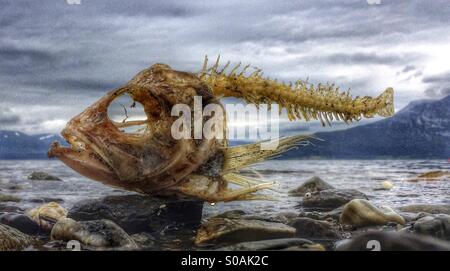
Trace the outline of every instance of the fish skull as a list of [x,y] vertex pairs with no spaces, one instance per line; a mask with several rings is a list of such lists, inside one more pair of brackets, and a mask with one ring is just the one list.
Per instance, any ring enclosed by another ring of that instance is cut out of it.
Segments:
[[[185,104],[193,108],[194,96],[201,96],[203,106],[213,103],[219,104],[218,100],[212,95],[207,86],[200,81],[194,74],[172,70],[169,66],[162,64],[156,64],[141,72],[125,85],[108,93],[95,103],[69,121],[62,134],[71,147],[64,147],[54,141],[48,153],[49,157],[57,157],[67,165],[84,176],[111,186],[122,188],[148,194],[156,194],[178,184],[182,180],[210,160],[221,160],[221,147],[227,144],[225,140],[214,139],[183,139],[175,140],[171,135],[171,127],[176,118],[170,115],[172,107],[177,104]],[[108,108],[114,100],[126,93],[136,102],[143,106],[147,119],[140,121],[133,121],[122,123],[115,122],[108,117]],[[142,124],[147,127],[144,133],[128,133],[122,130],[126,125]],[[215,164],[220,167],[220,162]]]

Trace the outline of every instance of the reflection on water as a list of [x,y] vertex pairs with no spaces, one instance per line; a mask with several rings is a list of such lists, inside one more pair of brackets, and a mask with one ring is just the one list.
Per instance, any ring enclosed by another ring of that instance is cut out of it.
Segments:
[[[213,214],[232,209],[241,209],[254,213],[278,213],[282,211],[293,211],[300,199],[287,196],[287,191],[296,187],[305,180],[315,175],[320,177],[337,188],[354,188],[366,193],[373,202],[394,207],[410,204],[428,203],[439,204],[450,204],[450,181],[421,182],[413,183],[406,181],[418,174],[433,170],[450,170],[450,163],[444,160],[305,160],[279,160],[265,162],[253,167],[267,180],[278,182],[277,191],[267,191],[278,200],[271,201],[231,202],[205,206],[205,215]],[[96,182],[86,179],[56,160],[43,161],[0,161],[0,193],[14,194],[23,200],[18,203],[8,203],[25,209],[37,205],[44,199],[61,199],[65,207],[69,207],[81,199],[94,198],[114,194],[124,194],[128,192],[110,188]],[[61,178],[64,182],[40,181],[30,181],[26,178],[31,172],[37,170],[45,171]],[[389,191],[374,191],[384,179],[391,181],[395,187]]]

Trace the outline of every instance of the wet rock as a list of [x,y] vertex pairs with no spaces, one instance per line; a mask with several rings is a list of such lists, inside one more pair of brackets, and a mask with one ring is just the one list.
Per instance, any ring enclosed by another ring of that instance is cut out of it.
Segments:
[[341,214],[343,210],[343,206],[337,208],[330,211],[325,212],[311,211],[304,211],[300,212],[299,217],[305,217],[317,220],[324,220],[339,221],[340,217]]
[[392,251],[446,251],[450,250],[450,242],[446,242],[441,240],[426,236],[395,232],[386,232],[370,231],[348,240],[338,242],[336,246],[336,250],[341,251],[367,251],[371,250]]
[[438,205],[422,204],[419,204],[415,205],[411,205],[405,206],[398,208],[400,211],[414,213],[420,213],[420,212],[432,214],[445,214],[450,215],[450,205]]
[[281,212],[279,213],[273,217],[273,220],[277,221],[284,224],[287,224],[294,219],[296,219],[298,216],[298,214],[294,212]]
[[75,240],[79,241],[82,245],[96,249],[104,249],[113,248],[129,250],[139,248],[136,243],[125,231],[112,221],[101,219],[103,220],[84,221],[78,222],[69,218],[65,218],[58,221],[54,226],[51,232],[51,236],[52,240],[61,240],[66,241]]
[[242,210],[237,209],[235,210],[230,210],[210,217],[213,218],[222,218],[237,219],[258,220],[270,222],[276,222],[286,224],[292,219],[298,217],[298,214],[293,212],[281,212],[277,214],[273,215],[257,215],[250,213],[248,213]]
[[0,251],[18,250],[22,250],[36,243],[34,239],[26,234],[14,228],[4,224],[0,224]]
[[385,181],[381,182],[379,186],[373,189],[375,191],[386,190],[390,190],[395,187],[394,186],[390,181]]
[[25,215],[21,214],[13,213],[6,213],[0,215],[0,223],[4,224],[19,230],[20,231],[26,234],[33,235],[35,235],[39,233],[40,229],[39,225],[29,217]]
[[25,211],[24,209],[18,206],[5,204],[0,203],[0,212],[6,212],[4,213],[10,212],[17,213],[21,213]]
[[346,204],[340,217],[340,223],[360,227],[376,225],[385,225],[390,222],[394,222],[402,225],[406,223],[403,217],[402,217],[390,208],[385,206],[378,208],[366,200],[359,199],[355,199]]
[[7,184],[6,189],[13,191],[18,191],[23,189],[23,186],[21,186],[17,184],[10,184],[12,185],[8,185]]
[[154,249],[155,243],[155,238],[151,235],[147,233],[138,233],[140,234],[135,234],[131,235],[131,237],[140,248],[145,249]]
[[213,216],[214,217],[219,218],[223,218],[236,219],[244,217],[246,214],[247,216],[247,212],[244,211],[239,209],[234,209],[236,210],[232,210],[226,211],[217,215]]
[[441,239],[450,241],[450,215],[442,214],[437,214],[439,215],[428,216],[421,218],[415,222],[413,228],[414,232],[421,234],[428,235]]
[[419,175],[415,178],[408,180],[410,182],[429,181],[435,181],[448,180],[450,177],[450,172],[448,171],[431,171]]
[[53,176],[45,172],[39,171],[33,171],[28,177],[29,180],[49,181],[62,181],[61,179],[55,176]]
[[263,221],[259,220],[243,219],[216,218],[218,217],[210,219],[201,225],[197,233],[195,241],[196,245],[215,244],[230,244],[242,242],[256,241],[269,239],[273,239],[294,237],[296,232],[295,228],[286,225],[281,223]]
[[305,238],[313,240],[336,240],[341,238],[341,236],[335,227],[330,223],[325,221],[321,221],[308,218],[297,218],[293,220],[287,225],[296,228],[296,236],[301,238]]
[[404,219],[407,223],[415,221],[423,217],[429,215],[425,213],[412,213],[404,212],[396,210],[395,211],[396,213],[400,215],[400,216],[404,218]]
[[22,200],[18,197],[13,195],[5,194],[0,193],[0,202],[19,202]]
[[173,229],[178,232],[181,230],[190,230],[197,229],[201,222],[203,202],[192,200],[170,199],[153,197],[142,195],[121,195],[117,196],[109,196],[97,199],[84,200],[77,203],[69,210],[68,217],[79,221],[83,221],[101,219],[107,219],[113,221],[127,232],[131,234],[144,232],[157,233],[164,231],[168,234],[168,230]]
[[52,202],[45,204],[28,211],[27,213],[31,218],[33,220],[45,231],[50,232],[54,224],[61,219],[65,218],[67,215],[67,210],[56,202]]
[[248,242],[244,242],[232,245],[219,248],[218,250],[223,251],[255,251],[276,250],[281,250],[295,247],[302,248],[306,250],[313,245],[312,241],[306,239],[296,238],[284,238],[282,239],[276,239],[257,241]]
[[53,202],[61,203],[65,201],[64,200],[60,198],[41,197],[37,198],[34,198],[29,200],[29,202],[34,203],[41,203],[41,204]]
[[286,251],[326,251],[326,249],[322,244],[316,243],[315,244],[309,245],[297,246],[293,246],[282,249],[279,250]]
[[329,189],[318,192],[310,193],[306,193],[302,203],[304,207],[317,208],[317,209],[330,210],[337,208],[349,202],[354,199],[368,199],[366,195],[359,191],[354,189]]
[[297,188],[289,191],[289,195],[294,196],[303,197],[306,193],[310,193],[317,192],[328,189],[334,189],[334,187],[326,182],[320,178],[316,176],[313,177],[307,180]]

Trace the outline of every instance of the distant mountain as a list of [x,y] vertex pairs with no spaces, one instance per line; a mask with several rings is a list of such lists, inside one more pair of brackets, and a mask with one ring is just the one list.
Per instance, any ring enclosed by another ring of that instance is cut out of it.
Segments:
[[52,141],[57,140],[62,140],[61,136],[50,134],[28,135],[20,132],[12,131],[0,131],[0,159],[43,159],[47,157],[47,152]]
[[[282,155],[281,159],[304,158],[345,159],[378,159],[389,158],[446,159],[450,158],[450,96],[439,100],[431,100],[415,101],[411,103],[392,117],[378,121],[344,130],[316,133],[317,137],[326,141],[313,141],[314,145],[299,148]],[[0,159],[45,159],[48,148],[52,141],[57,140],[61,142],[66,142],[60,136],[51,134],[29,135],[20,132],[0,130]],[[231,142],[233,146],[238,142]]]
[[440,100],[425,100],[412,102],[392,117],[364,125],[344,130],[322,133],[316,133],[317,137],[326,141],[314,141],[314,146],[309,146],[284,154],[283,158],[309,158],[314,157],[328,159],[332,158],[339,159],[364,159],[389,158],[446,159],[450,158],[450,95]]

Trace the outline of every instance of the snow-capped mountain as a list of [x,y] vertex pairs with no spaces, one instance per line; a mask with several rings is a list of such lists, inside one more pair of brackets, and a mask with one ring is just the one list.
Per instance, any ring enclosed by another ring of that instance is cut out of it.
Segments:
[[0,159],[39,159],[46,158],[46,154],[48,149],[51,142],[55,140],[61,140],[61,136],[50,134],[28,135],[20,132],[14,131],[4,131],[0,130]]

